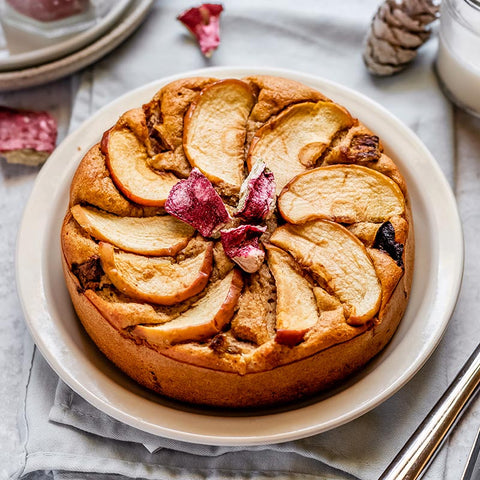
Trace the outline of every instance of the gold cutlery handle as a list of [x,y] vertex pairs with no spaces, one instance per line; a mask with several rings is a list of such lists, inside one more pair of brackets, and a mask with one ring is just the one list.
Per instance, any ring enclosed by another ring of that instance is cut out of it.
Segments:
[[420,477],[450,432],[468,403],[473,397],[480,383],[480,344],[464,365],[451,384],[398,454],[379,478],[379,480],[414,480]]

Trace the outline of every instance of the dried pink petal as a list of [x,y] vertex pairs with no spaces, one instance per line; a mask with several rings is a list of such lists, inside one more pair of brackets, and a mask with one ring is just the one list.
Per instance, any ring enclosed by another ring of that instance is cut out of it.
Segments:
[[222,4],[203,4],[198,7],[194,7],[180,14],[177,19],[185,25],[196,38],[200,46],[201,51],[206,57],[210,57],[213,52],[220,43],[219,31],[220,27],[219,21],[221,12],[224,10]]
[[275,206],[275,181],[273,173],[268,169],[262,160],[257,160],[249,174],[241,186],[240,195],[240,199],[234,216],[243,218],[244,220],[254,222],[261,222],[268,218],[272,213]]
[[209,180],[202,174],[198,168],[194,168],[187,179],[179,182],[172,188],[168,196],[165,206],[165,210],[170,214],[189,224],[199,231],[202,236],[207,237],[215,236],[231,219],[220,197]]
[[265,254],[264,250],[259,245],[260,236],[266,231],[267,226],[242,225],[237,227],[221,231],[221,241],[226,255],[239,265],[243,270],[249,273],[254,273],[260,268],[264,260]]
[[0,155],[6,157],[8,162],[15,163],[24,163],[32,165],[37,165],[43,162],[55,148],[57,133],[57,125],[55,120],[48,112],[39,112],[24,110],[18,110],[6,107],[0,107]]

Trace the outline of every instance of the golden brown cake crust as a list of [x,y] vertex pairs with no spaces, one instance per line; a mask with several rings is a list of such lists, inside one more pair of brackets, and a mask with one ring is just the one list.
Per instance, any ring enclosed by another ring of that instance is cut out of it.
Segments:
[[[405,197],[404,212],[389,219],[397,246],[403,244],[401,258],[395,258],[378,244],[378,232],[383,223],[358,222],[344,227],[361,242],[378,278],[381,290],[378,310],[374,317],[357,325],[347,322],[348,308],[334,297],[332,291],[303,264],[299,264],[298,271],[303,272],[312,288],[317,290],[318,320],[294,346],[276,342],[275,314],[277,293],[275,281],[266,262],[257,274],[242,273],[241,293],[226,323],[207,339],[176,342],[153,342],[136,334],[136,325],[166,325],[175,319],[181,326],[184,316],[234,271],[238,277],[238,267],[226,257],[220,242],[216,242],[210,252],[209,284],[201,291],[195,290],[174,305],[161,305],[130,296],[117,289],[102,267],[102,249],[91,228],[84,229],[68,211],[61,232],[65,280],[75,309],[87,332],[103,353],[121,369],[139,383],[161,394],[191,403],[230,407],[260,406],[293,401],[330,387],[355,372],[381,351],[393,336],[406,308],[413,273],[414,247],[413,225],[406,184],[394,162],[386,155],[378,138],[355,118],[353,126],[338,132],[311,168],[333,165],[360,165],[377,171],[393,180]],[[190,105],[204,88],[218,80],[204,77],[178,80],[162,88],[149,103],[122,116],[116,127],[128,129],[145,147],[147,167],[182,179],[192,170],[183,150],[183,120]],[[167,214],[162,206],[142,205],[131,200],[118,188],[105,159],[105,145],[99,143],[89,150],[78,167],[71,184],[70,206],[87,205],[119,217],[148,217]],[[245,159],[252,138],[265,123],[272,122],[291,105],[306,102],[332,102],[319,92],[292,80],[266,76],[252,76],[244,79],[254,93],[255,103],[246,124]],[[199,248],[201,238],[195,237],[174,258],[174,263],[190,258]],[[268,241],[272,232],[286,222],[278,214],[269,221],[264,241]]]

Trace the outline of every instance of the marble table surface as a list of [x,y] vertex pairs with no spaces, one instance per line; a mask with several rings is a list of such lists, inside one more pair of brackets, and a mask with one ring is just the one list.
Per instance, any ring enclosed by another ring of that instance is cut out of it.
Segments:
[[[0,341],[0,479],[5,479],[12,466],[18,463],[17,457],[21,451],[17,420],[20,405],[19,396],[24,385],[21,376],[23,353],[23,343],[26,327],[16,291],[15,276],[15,263],[16,237],[22,214],[37,175],[41,167],[31,167],[7,163],[4,158],[0,158],[0,242],[6,254],[0,260],[0,300],[1,304]],[[45,86],[14,92],[0,93],[0,104],[18,108],[49,111],[58,121],[58,143],[65,137],[69,126],[72,103],[77,82],[77,76],[72,76]]]
[[[0,479],[6,478],[6,474],[19,451],[19,438],[16,420],[19,398],[21,391],[22,339],[26,329],[16,292],[14,256],[17,231],[23,210],[39,169],[25,166],[7,164],[4,159],[0,159],[0,238],[4,254],[0,259],[0,302],[1,306],[0,341]],[[428,362],[436,362],[440,356],[452,351],[457,353],[449,360],[448,378],[450,382],[480,340],[478,313],[480,305],[480,291],[478,270],[480,266],[480,147],[480,121],[460,111],[455,109],[455,159],[452,170],[445,173],[455,193],[464,228],[466,251],[465,274],[460,298],[453,318],[440,345]],[[16,92],[0,94],[0,104],[50,111],[57,119],[59,124],[59,142],[65,137],[69,124],[72,104],[78,81],[77,75],[44,86]],[[472,443],[480,425],[480,400],[474,400],[443,447],[447,451],[444,478],[448,480],[460,478]],[[427,472],[424,478],[432,480],[440,480],[431,478]],[[457,345],[461,338],[462,345]]]

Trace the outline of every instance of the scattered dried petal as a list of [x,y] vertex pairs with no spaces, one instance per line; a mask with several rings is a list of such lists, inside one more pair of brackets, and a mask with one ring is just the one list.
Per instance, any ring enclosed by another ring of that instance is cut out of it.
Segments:
[[43,163],[55,147],[57,135],[57,125],[55,120],[48,112],[39,112],[24,110],[17,110],[6,107],[0,107],[0,155],[5,157],[9,163],[20,163],[34,166]]
[[383,223],[377,231],[373,247],[385,252],[396,262],[398,266],[403,268],[404,265],[402,255],[403,255],[404,245],[395,241],[395,230],[391,222],[388,221]]
[[240,199],[234,216],[243,218],[245,221],[258,222],[266,220],[271,214],[275,206],[275,193],[276,189],[274,175],[266,166],[261,159],[257,160],[249,174],[241,186],[240,195]]
[[226,255],[239,265],[243,270],[249,273],[254,273],[260,268],[264,260],[265,254],[264,250],[259,245],[259,238],[266,230],[266,226],[242,225],[241,226],[221,231],[221,241]]
[[222,4],[203,4],[198,7],[194,7],[180,14],[177,19],[185,25],[196,38],[200,46],[202,52],[206,57],[210,57],[212,53],[218,46],[220,42],[219,31],[220,26],[219,22],[220,18],[220,14],[223,10]]
[[231,219],[220,197],[209,180],[201,173],[199,169],[194,168],[187,179],[179,182],[172,188],[168,196],[165,206],[165,210],[172,215],[189,224],[199,231],[202,236],[207,237],[211,237],[218,233]]

